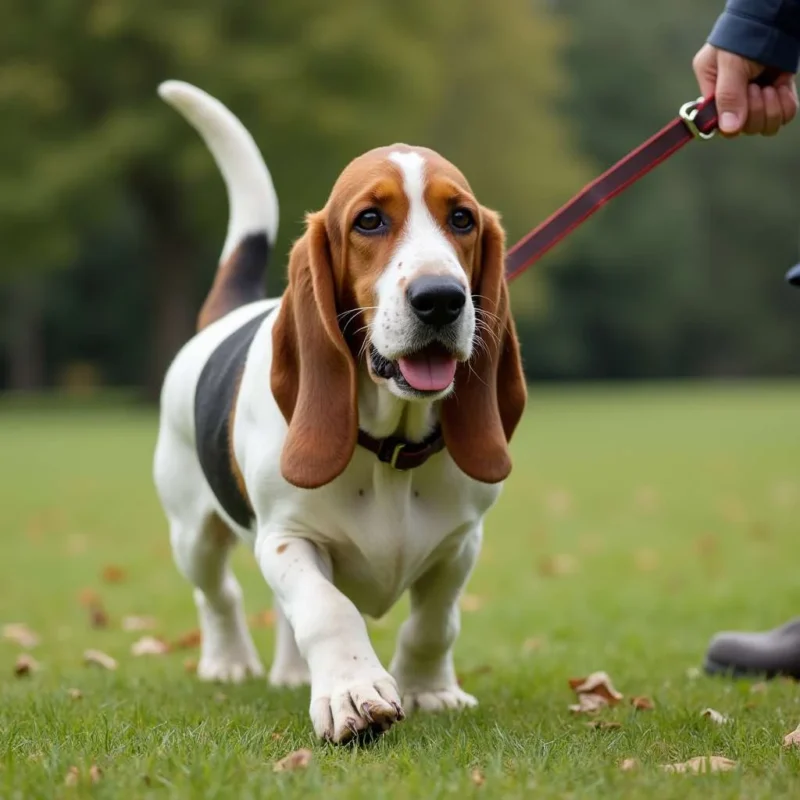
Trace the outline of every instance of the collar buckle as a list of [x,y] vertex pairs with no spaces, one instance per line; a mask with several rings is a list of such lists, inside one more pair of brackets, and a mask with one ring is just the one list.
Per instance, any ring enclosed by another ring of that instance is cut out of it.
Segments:
[[388,437],[383,439],[376,454],[378,460],[389,465],[394,469],[398,469],[397,463],[401,453],[407,446],[407,442],[397,437]]

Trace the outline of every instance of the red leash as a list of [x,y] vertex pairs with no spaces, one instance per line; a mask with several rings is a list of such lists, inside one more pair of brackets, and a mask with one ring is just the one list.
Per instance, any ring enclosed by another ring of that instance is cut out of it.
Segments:
[[678,116],[669,124],[609,169],[518,242],[508,251],[506,261],[506,278],[510,281],[517,277],[605,204],[629,186],[644,176],[692,140],[698,138],[703,140],[712,138],[717,128],[717,112],[715,100],[711,97],[690,102],[682,106]]

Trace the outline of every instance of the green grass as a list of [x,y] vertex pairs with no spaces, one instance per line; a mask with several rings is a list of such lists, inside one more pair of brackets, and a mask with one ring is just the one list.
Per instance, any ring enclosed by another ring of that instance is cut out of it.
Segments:
[[[156,417],[140,410],[0,407],[0,622],[26,622],[43,638],[33,653],[43,667],[27,679],[12,676],[19,647],[0,640],[0,797],[308,797],[352,798],[470,796],[533,797],[768,798],[800,796],[800,753],[782,749],[782,736],[800,722],[800,692],[783,680],[754,695],[749,684],[692,676],[712,632],[730,627],[766,628],[800,612],[800,385],[533,390],[527,419],[514,444],[515,471],[488,522],[484,554],[468,590],[478,608],[465,613],[456,659],[464,687],[482,701],[477,712],[437,717],[412,717],[370,748],[340,748],[315,744],[306,714],[307,691],[272,691],[262,682],[223,688],[200,684],[184,672],[185,651],[161,657],[133,658],[129,646],[140,635],[119,630],[123,614],[153,614],[164,636],[175,638],[196,625],[190,590],[172,565],[164,523],[149,478]],[[616,730],[592,731],[566,709],[572,698],[567,679],[605,669],[625,695],[651,695],[657,706],[652,712],[634,712],[626,703],[602,715],[623,724]],[[666,775],[657,765],[705,754],[720,754],[740,762],[734,773],[696,776]],[[244,549],[234,558],[250,613],[269,607],[269,592]],[[106,630],[92,630],[78,596],[87,587],[100,593],[112,623]],[[404,603],[384,621],[370,626],[378,654],[388,662]],[[305,772],[274,774],[272,764],[303,745],[314,748],[314,762]],[[99,785],[65,788],[63,778],[72,764],[85,769],[96,762],[105,772]],[[121,662],[116,673],[83,667],[80,656],[86,647],[102,648]],[[734,718],[728,726],[714,726],[699,715],[708,705]],[[103,583],[100,572],[110,563],[125,567],[125,582]],[[268,663],[273,631],[258,628],[255,641]],[[624,757],[640,759],[638,771],[623,774],[617,766]],[[476,766],[487,776],[480,789],[469,778]],[[84,692],[81,701],[68,697],[72,686]]]

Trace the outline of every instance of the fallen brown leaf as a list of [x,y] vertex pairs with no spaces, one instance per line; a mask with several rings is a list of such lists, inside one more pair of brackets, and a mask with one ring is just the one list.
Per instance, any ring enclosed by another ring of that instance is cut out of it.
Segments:
[[193,658],[186,658],[183,663],[184,671],[190,674],[194,674],[197,670],[198,664],[197,660]]
[[81,690],[77,688],[69,688],[68,693],[69,697],[73,700],[79,700],[83,698],[83,694]]
[[90,626],[96,629],[103,629],[108,627],[109,621],[108,615],[101,605],[94,605],[89,608],[90,618]]
[[83,655],[84,664],[98,666],[111,671],[116,670],[118,665],[116,660],[102,651],[91,649],[87,649]]
[[638,768],[639,764],[638,760],[634,758],[627,758],[622,761],[619,768],[623,771],[630,771],[634,770]]
[[570,687],[579,695],[589,694],[590,695],[598,695],[604,698],[610,705],[614,705],[622,699],[623,695],[615,689],[608,674],[603,671],[597,671],[584,678],[573,678],[569,680]]
[[701,712],[701,716],[708,719],[715,724],[722,725],[729,722],[729,718],[717,711],[711,708],[707,708]]
[[274,732],[271,734],[271,738],[273,741],[277,741],[282,739],[284,734],[280,732]]
[[81,605],[88,608],[89,607],[95,606],[100,604],[100,596],[96,591],[90,588],[83,588],[78,595],[78,600]]
[[644,696],[636,696],[631,698],[631,703],[634,709],[642,711],[647,710],[653,710],[655,707],[653,700],[651,698]]
[[692,758],[685,762],[661,765],[664,771],[676,773],[700,773],[729,771],[737,768],[737,762],[722,756],[701,756]]
[[470,774],[470,778],[473,784],[479,787],[484,785],[486,780],[485,776],[481,770],[477,766],[471,770]]
[[123,630],[132,632],[137,631],[151,630],[157,627],[156,621],[153,617],[129,615],[122,618],[121,626]]
[[15,663],[14,672],[17,677],[22,677],[31,675],[39,669],[39,664],[33,657],[27,654],[20,654]]
[[92,784],[96,784],[102,779],[103,775],[102,769],[98,765],[93,764],[89,770],[89,777]]
[[181,636],[174,642],[173,646],[177,649],[192,649],[200,646],[202,638],[201,631],[198,629],[194,629]]
[[133,656],[156,655],[163,655],[169,652],[170,648],[168,644],[162,640],[151,636],[144,636],[134,643],[131,647],[131,653]]
[[600,730],[618,729],[622,727],[621,723],[613,721],[599,720],[592,720],[585,723],[587,727]]
[[64,782],[65,786],[75,786],[79,783],[80,775],[79,769],[75,766],[71,766],[68,770],[65,777]]
[[123,582],[126,578],[126,573],[124,569],[116,565],[108,565],[103,568],[101,575],[104,582],[114,584]]
[[40,637],[24,623],[10,623],[3,626],[3,638],[14,642],[25,649],[29,649],[34,647],[40,643]]
[[251,615],[250,622],[251,627],[260,628],[270,628],[274,626],[276,618],[276,612],[272,609],[267,609]]
[[800,724],[795,730],[789,733],[784,737],[783,742],[784,747],[800,746]]
[[578,703],[568,706],[569,711],[576,714],[591,714],[596,713],[609,705],[608,701],[604,696],[593,694],[582,694],[578,698]]
[[565,576],[575,574],[578,570],[578,563],[575,557],[569,554],[557,554],[542,557],[537,568],[542,576],[553,577]]
[[464,594],[460,599],[460,603],[459,603],[461,610],[468,613],[478,611],[483,606],[484,602],[481,597],[473,594]]
[[313,756],[312,751],[306,748],[303,748],[291,753],[275,763],[273,768],[274,772],[293,771],[307,768],[311,762]]

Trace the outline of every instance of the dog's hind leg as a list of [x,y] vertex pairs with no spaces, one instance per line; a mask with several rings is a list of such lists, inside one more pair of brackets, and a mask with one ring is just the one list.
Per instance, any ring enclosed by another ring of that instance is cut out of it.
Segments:
[[229,566],[229,554],[236,540],[235,536],[213,511],[197,524],[189,526],[184,522],[172,520],[170,532],[174,558],[179,569],[195,587],[194,596],[198,612],[202,636],[201,657],[197,671],[199,678],[207,681],[240,682],[249,676],[262,676],[264,671],[247,626],[240,586]]
[[170,526],[170,536],[174,559],[179,570],[195,588],[194,596],[198,611],[202,637],[198,677],[210,681],[239,682],[249,675],[262,676],[264,671],[247,626],[240,586],[229,565],[229,558],[237,537],[214,511],[210,494],[194,451],[162,421],[155,457],[154,472],[156,486]]

